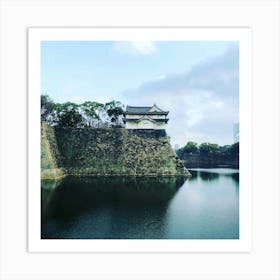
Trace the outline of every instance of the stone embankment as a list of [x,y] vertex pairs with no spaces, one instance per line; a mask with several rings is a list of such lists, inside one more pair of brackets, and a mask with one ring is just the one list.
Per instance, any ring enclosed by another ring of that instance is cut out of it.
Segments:
[[72,128],[53,128],[43,123],[41,130],[41,179],[55,179],[60,177],[69,175],[84,176],[190,176],[189,172],[173,150],[170,144],[169,138],[164,131],[131,130],[127,130],[123,128],[98,129]]

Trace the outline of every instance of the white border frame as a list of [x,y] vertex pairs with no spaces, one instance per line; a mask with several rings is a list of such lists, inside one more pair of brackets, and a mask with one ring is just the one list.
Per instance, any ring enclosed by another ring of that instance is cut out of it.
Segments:
[[[251,205],[252,169],[252,91],[251,87],[252,81],[252,63],[251,30],[247,28],[196,28],[176,27],[146,28],[140,27],[130,28],[117,27],[113,28],[29,28],[28,58],[29,68],[29,170],[29,226],[28,247],[30,252],[247,252],[251,250],[252,238],[251,233],[252,209]],[[156,41],[161,40],[170,41],[174,40],[211,41],[239,41],[240,75],[239,89],[240,97],[240,195],[239,221],[240,238],[236,240],[118,240],[83,240],[41,239],[40,214],[40,170],[40,52],[40,42],[48,40],[78,40],[87,41],[94,40],[98,41],[103,40],[152,40]]]
[[[279,100],[280,55],[280,4],[278,0],[186,0],[174,1],[162,0],[137,1],[53,0],[0,0],[0,131],[0,224],[0,280],[26,279],[33,280],[65,279],[70,280],[107,280],[111,279],[128,280],[136,279],[175,280],[227,280],[280,280],[280,210],[279,173],[280,167],[279,156],[280,98]],[[73,254],[31,253],[27,251],[27,135],[28,128],[27,119],[27,28],[33,26],[41,27],[52,26],[76,27],[119,26],[185,26],[252,27],[253,65],[253,189],[252,193],[253,203],[253,230],[252,249],[250,253],[142,254],[111,254],[79,253]],[[265,171],[269,164],[269,177]],[[17,125],[16,131],[11,124]],[[268,142],[266,149],[261,148]]]

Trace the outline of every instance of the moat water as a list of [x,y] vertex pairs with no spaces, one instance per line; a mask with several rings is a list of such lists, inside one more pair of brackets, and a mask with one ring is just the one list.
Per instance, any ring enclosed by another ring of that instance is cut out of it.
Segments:
[[186,179],[172,177],[168,178],[130,177],[93,177],[79,178],[69,177],[63,180],[55,182],[49,181],[41,181],[41,238],[56,239],[239,239],[239,171],[235,169],[193,169],[191,178]]

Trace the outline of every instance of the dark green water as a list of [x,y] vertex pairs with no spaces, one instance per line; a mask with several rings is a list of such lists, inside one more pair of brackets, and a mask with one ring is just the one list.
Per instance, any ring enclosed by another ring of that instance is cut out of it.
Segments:
[[42,182],[42,212],[41,237],[56,239],[144,239],[239,239],[239,171],[234,169],[196,169],[191,171],[192,175],[191,179],[175,178],[161,178],[109,177],[96,178],[92,177],[80,178],[71,177],[57,182]]

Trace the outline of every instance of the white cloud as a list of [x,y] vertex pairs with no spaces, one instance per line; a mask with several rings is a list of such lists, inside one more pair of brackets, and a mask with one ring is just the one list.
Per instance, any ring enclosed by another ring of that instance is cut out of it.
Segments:
[[186,119],[187,119],[186,123],[188,127],[191,127],[203,120],[204,117],[202,111],[200,109],[196,108],[190,108],[186,113]]
[[232,129],[233,123],[238,122],[239,108],[239,98],[238,47],[227,51],[224,55],[208,61],[205,61],[195,66],[188,72],[162,76],[144,83],[137,88],[126,90],[123,94],[125,100],[129,105],[138,106],[150,106],[155,103],[164,110],[170,110],[167,131],[171,138],[172,142],[183,146],[187,141],[208,142],[217,143],[221,145],[227,144],[231,144],[233,140]]
[[115,43],[114,48],[117,51],[122,54],[137,55],[148,55],[152,54],[156,52],[156,46],[154,42],[152,41],[120,41]]
[[153,80],[162,80],[166,78],[166,75],[162,74],[163,75],[160,75],[154,78],[156,79]]

